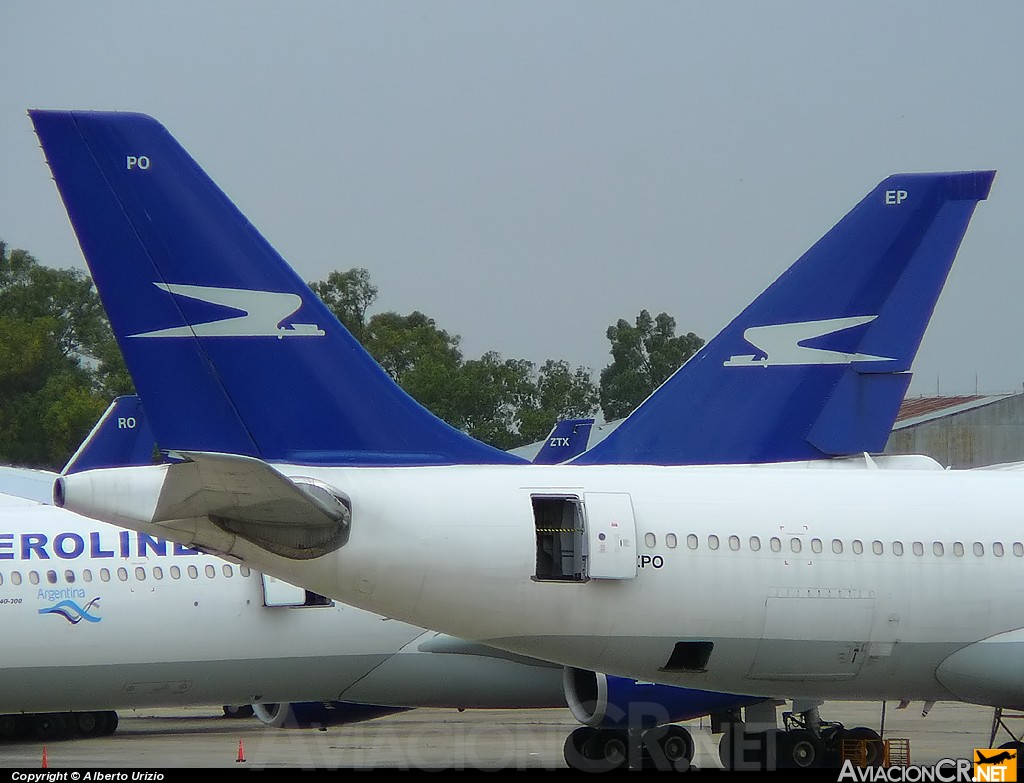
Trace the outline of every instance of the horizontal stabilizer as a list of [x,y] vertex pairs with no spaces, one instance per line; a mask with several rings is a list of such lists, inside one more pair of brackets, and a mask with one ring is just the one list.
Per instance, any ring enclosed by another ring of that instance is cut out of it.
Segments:
[[[154,524],[207,519],[223,533],[243,538],[275,554],[292,559],[312,559],[341,547],[347,539],[351,515],[343,494],[315,479],[288,478],[261,460],[244,456],[189,452],[180,454],[186,462],[149,468],[105,469],[86,471],[62,476],[55,486],[55,503],[72,511],[117,524],[121,519],[136,524],[139,520]],[[216,551],[229,551],[231,546],[216,546]]]

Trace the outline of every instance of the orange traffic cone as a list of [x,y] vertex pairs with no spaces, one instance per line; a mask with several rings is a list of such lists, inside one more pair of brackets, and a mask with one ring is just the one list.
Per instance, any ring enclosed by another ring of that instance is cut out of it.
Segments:
[[48,763],[46,745],[43,746],[42,755],[41,768],[48,768]]
[[241,739],[239,741],[236,762],[244,762],[246,761],[244,753],[243,743]]

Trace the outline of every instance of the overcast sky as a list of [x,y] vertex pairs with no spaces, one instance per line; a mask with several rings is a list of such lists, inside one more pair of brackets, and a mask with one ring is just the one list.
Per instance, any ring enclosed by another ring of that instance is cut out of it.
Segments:
[[1014,391],[1024,384],[1024,262],[1023,2],[878,2],[470,2],[67,2],[3,0],[0,11],[0,238],[54,267],[86,267],[26,115],[27,108],[119,109],[151,113],[167,127],[306,280],[322,280],[331,270],[365,266],[381,292],[375,310],[422,311],[459,336],[467,358],[495,349],[505,358],[562,359],[600,371],[610,360],[605,330],[620,317],[632,321],[641,308],[674,315],[679,329],[710,338],[884,177],[899,171],[998,169],[989,200],[979,205],[918,356],[911,395]]

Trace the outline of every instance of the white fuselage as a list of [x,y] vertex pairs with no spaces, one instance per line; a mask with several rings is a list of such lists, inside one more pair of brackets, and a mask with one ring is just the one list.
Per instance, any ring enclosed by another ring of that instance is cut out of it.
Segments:
[[[0,497],[0,616],[5,684],[0,690],[0,713],[116,709],[197,704],[339,700],[398,706],[562,706],[561,669],[512,661],[499,653],[492,657],[460,654],[460,642],[411,625],[337,603],[303,606],[304,593],[286,585],[266,586],[261,573],[151,537],[108,526],[55,507]],[[284,605],[267,606],[269,591],[285,592]],[[441,652],[420,652],[421,644]]]
[[[532,466],[327,469],[279,465],[281,473],[316,477],[342,490],[352,501],[351,537],[343,548],[312,561],[294,561],[271,555],[239,537],[226,550],[280,577],[366,609],[523,654],[612,674],[706,689],[780,697],[962,699],[988,702],[993,697],[958,686],[955,694],[937,678],[937,670],[951,654],[976,642],[1024,627],[1024,536],[1020,508],[1024,476],[1001,471],[836,470],[759,467]],[[633,578],[545,581],[536,579],[538,530],[531,503],[535,496],[577,497],[586,504],[627,495],[634,516],[637,569]],[[677,643],[695,641],[714,643],[705,667],[667,666]],[[170,535],[203,543],[203,520],[178,524]],[[1024,702],[1024,679],[1009,693],[1002,682],[995,697]],[[1021,641],[1012,635],[1000,649],[1018,655]],[[163,527],[120,517],[119,522],[143,528]]]

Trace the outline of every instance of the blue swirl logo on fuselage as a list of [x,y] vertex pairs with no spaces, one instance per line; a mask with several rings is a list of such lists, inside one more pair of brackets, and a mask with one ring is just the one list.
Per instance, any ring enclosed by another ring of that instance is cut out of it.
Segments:
[[89,610],[99,608],[100,597],[96,597],[82,607],[72,600],[63,600],[49,607],[38,609],[38,614],[56,614],[61,616],[74,626],[83,620],[92,623],[98,623],[103,619],[90,614]]

